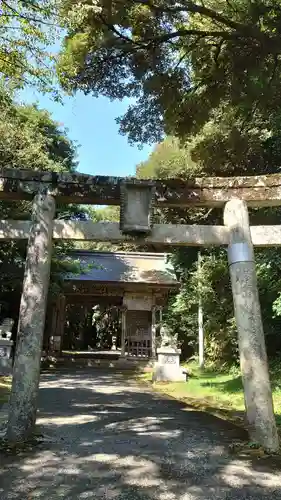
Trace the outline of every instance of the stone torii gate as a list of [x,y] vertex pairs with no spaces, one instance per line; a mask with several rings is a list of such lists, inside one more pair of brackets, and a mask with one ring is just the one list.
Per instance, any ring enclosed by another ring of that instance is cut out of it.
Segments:
[[[36,417],[42,343],[44,328],[52,249],[52,239],[107,241],[117,242],[134,241],[139,245],[148,243],[164,246],[192,246],[228,245],[229,265],[238,335],[241,367],[245,398],[246,411],[251,438],[269,450],[276,451],[279,446],[275,421],[258,293],[254,258],[253,245],[262,246],[281,245],[281,226],[249,226],[248,206],[256,207],[281,205],[281,175],[277,174],[265,176],[226,178],[206,178],[187,181],[176,179],[145,181],[130,178],[96,177],[80,174],[37,172],[4,169],[0,171],[0,200],[33,200],[32,221],[0,221],[0,239],[28,239],[27,253],[18,327],[18,337],[9,410],[7,437],[10,443],[27,439],[34,427]],[[161,207],[186,207],[203,206],[224,208],[224,226],[198,226],[165,224],[153,225],[153,205]],[[120,205],[120,223],[97,223],[54,220],[56,202],[66,203]]]

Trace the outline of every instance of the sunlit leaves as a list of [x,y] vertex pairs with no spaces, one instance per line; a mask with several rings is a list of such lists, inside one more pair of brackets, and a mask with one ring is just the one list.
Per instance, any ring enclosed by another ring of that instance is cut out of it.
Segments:
[[[95,1],[89,12],[89,2],[82,2],[84,15],[78,16],[75,30],[71,18],[76,3],[69,0],[62,0],[63,12],[67,33],[58,68],[62,84],[69,90],[77,90],[118,99],[126,97],[135,99],[127,113],[119,119],[120,129],[131,141],[146,142],[160,139],[163,132],[184,137],[191,133],[196,133],[211,119],[214,109],[222,105],[238,106],[245,117],[254,113],[274,112],[281,103],[280,80],[280,40],[281,2],[265,0],[259,2],[208,0],[204,2],[157,0],[149,2],[138,0]],[[82,38],[84,43],[79,47]]]
[[36,85],[42,92],[54,91],[54,70],[55,56],[48,47],[55,43],[59,36],[59,18],[57,12],[58,3],[54,0],[35,0],[31,1],[17,0],[2,0],[1,5],[0,28],[0,75],[7,81],[12,81],[15,86],[22,87],[25,85]]
[[15,104],[3,91],[0,94],[0,110],[1,114],[0,129],[0,167],[18,168],[38,170],[53,170],[58,171],[69,170],[73,170],[76,165],[75,159],[76,151],[74,146],[67,137],[64,131],[57,123],[53,121],[49,113],[44,110],[40,110],[35,106],[27,106]]

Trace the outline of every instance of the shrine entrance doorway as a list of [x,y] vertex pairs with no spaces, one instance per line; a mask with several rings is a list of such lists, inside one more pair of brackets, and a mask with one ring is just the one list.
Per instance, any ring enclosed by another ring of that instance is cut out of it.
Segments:
[[85,301],[74,301],[70,299],[66,306],[65,322],[63,334],[61,342],[62,344],[62,352],[69,351],[88,352],[98,351],[121,350],[122,315],[120,309],[122,302],[122,298],[115,297],[116,300],[103,301],[98,297],[94,297]]

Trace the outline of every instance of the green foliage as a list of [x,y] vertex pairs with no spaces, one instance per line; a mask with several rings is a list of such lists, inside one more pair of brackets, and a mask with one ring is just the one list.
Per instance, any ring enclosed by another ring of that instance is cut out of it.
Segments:
[[269,120],[280,105],[280,66],[279,62],[281,6],[281,1],[261,0],[257,2],[210,0],[203,2],[164,0],[143,1],[96,0],[90,4],[86,1],[78,3],[72,0],[62,0],[61,14],[65,24],[66,34],[58,65],[59,76],[64,87],[70,91],[80,90],[95,95],[104,95],[114,99],[133,98],[133,102],[124,116],[119,119],[121,132],[127,134],[131,141],[144,142],[155,142],[162,138],[163,133],[184,137],[188,134],[197,132],[212,119],[217,109],[230,105],[242,115],[246,121],[251,117],[263,117]]
[[[1,87],[0,98],[0,110],[1,114],[0,131],[0,168],[6,167],[36,170],[63,171],[76,171],[76,147],[68,138],[61,126],[53,120],[48,112],[40,109],[36,106],[27,106],[19,104]],[[2,277],[0,289],[0,301],[3,305],[1,314],[11,314],[15,319],[18,313],[26,251],[26,242],[22,241],[2,242],[0,246],[0,264]],[[52,295],[60,291],[62,273],[68,272],[71,268],[74,273],[78,265],[74,263],[70,266],[64,262],[63,256],[72,245],[68,243],[62,243],[54,245],[51,275],[51,284],[50,291]],[[32,205],[31,202],[5,202],[0,203],[2,218],[25,219],[30,219]],[[83,211],[77,206],[57,206],[56,214],[58,218],[68,218],[80,216]]]
[[97,208],[90,206],[87,211],[91,219],[95,222],[119,222],[120,213],[120,209],[119,206],[109,206]]
[[61,126],[52,119],[50,113],[45,110],[40,110],[37,105],[24,105],[18,104],[14,101],[3,90],[0,94],[0,111],[1,115],[0,130],[0,167],[11,168],[17,168],[37,170],[62,171],[73,171],[76,167],[76,149],[74,145],[66,136],[66,131],[61,128]]
[[143,162],[137,166],[137,175],[141,178],[149,177],[154,178],[163,178],[172,177],[191,178],[195,176],[223,176],[252,175],[279,172],[281,167],[281,153],[280,116],[278,108],[275,115],[269,120],[256,117],[245,122],[244,117],[228,105],[222,109],[218,108],[213,114],[213,118],[206,123],[197,133],[189,137],[188,141],[181,141],[174,137],[168,137],[155,147],[147,161]]
[[[198,304],[200,296],[202,302],[204,315],[205,353],[208,360],[220,367],[225,364],[229,365],[238,361],[237,331],[233,311],[232,295],[227,260],[227,255],[225,249],[211,249],[203,251],[201,270],[198,270],[197,262],[192,257],[188,250],[185,251],[185,261],[182,252],[173,254],[173,260],[178,263],[178,270],[182,284],[180,292],[176,297],[171,299],[167,313],[167,319],[172,328],[179,333],[179,337],[183,342],[184,356],[190,356],[198,352]],[[258,283],[264,328],[268,353],[270,357],[281,351],[281,338],[279,334],[281,323],[280,312],[276,309],[280,303],[281,277],[280,272],[280,264],[281,254],[279,250],[268,249],[256,251],[256,260]]]
[[[219,369],[215,370],[211,364],[208,364],[204,370],[199,370],[195,362],[191,362],[186,365],[187,370],[191,375],[187,382],[168,383],[154,384],[154,388],[171,396],[199,411],[208,412],[243,427],[245,423],[245,417],[244,413],[245,409],[243,387],[239,368],[235,366],[223,370]],[[281,382],[280,359],[276,358],[269,366],[276,421],[279,433],[281,432]],[[151,380],[151,374],[144,374],[139,378],[142,380]],[[255,443],[249,443],[248,448],[255,447]]]
[[211,249],[203,252],[201,268],[199,268],[197,262],[187,249],[185,253],[185,259],[182,254],[174,253],[173,260],[178,263],[180,270],[181,289],[177,296],[171,299],[167,313],[167,319],[172,328],[179,333],[179,338],[183,343],[183,353],[184,357],[193,355],[198,349],[198,306],[200,297],[202,303],[204,315],[205,350],[208,361],[217,362],[233,362],[237,357],[237,335],[233,315],[232,299],[226,254],[224,249]]
[[[55,57],[48,47],[56,41],[59,35],[58,22],[59,24],[58,11],[59,2],[52,0],[34,0],[30,1],[22,0],[1,0],[1,6],[0,29],[0,74],[6,82],[10,82],[14,87],[18,88],[28,85],[36,85],[41,92],[54,91],[54,69]],[[53,97],[58,97],[55,93]]]
[[150,155],[147,161],[145,161],[137,165],[136,172],[138,178],[164,178],[175,177],[186,178],[201,174],[200,167],[191,159],[191,146],[189,143],[185,144],[180,143],[179,139],[169,136],[162,142],[158,144]]
[[[280,172],[281,162],[280,66],[279,61],[281,26],[281,1],[261,0],[257,2],[210,0],[203,2],[164,0],[128,0],[58,1],[48,0],[28,2],[5,0],[0,25],[0,75],[12,86],[19,87],[26,82],[36,84],[44,91],[52,86],[52,66],[55,60],[45,49],[56,36],[56,25],[59,21],[66,33],[57,68],[61,84],[68,92],[81,91],[116,99],[130,98],[132,103],[124,116],[118,119],[121,132],[128,135],[130,142],[155,142],[167,136],[154,150],[147,161],[137,167],[137,177],[148,178],[245,175]],[[225,249],[208,249],[204,251],[201,272],[197,267],[197,248],[174,250],[171,257],[181,284],[180,293],[170,301],[166,319],[184,342],[184,353],[189,356],[197,352],[197,319],[199,294],[203,304],[207,356],[214,364],[237,362],[237,337]],[[19,106],[6,93],[0,91],[0,166],[58,171],[75,169],[75,147],[48,113],[33,106]],[[257,252],[257,273],[268,349],[270,356],[281,349],[280,324],[281,310],[280,251],[275,248]],[[222,223],[222,212],[215,209],[161,210],[156,215],[159,222],[187,223],[191,224]],[[3,244],[0,250],[0,260],[5,268],[16,262],[17,269],[22,269],[25,245],[14,243],[10,246]],[[61,272],[68,270],[61,256],[71,247],[57,244],[52,266],[53,293],[59,290]],[[280,223],[280,208],[250,210],[251,223]],[[94,222],[119,220],[118,208],[114,207],[97,209],[91,207],[85,212]],[[0,205],[5,217],[30,217],[30,203]],[[104,250],[134,250],[133,244],[120,245],[84,243],[84,248]],[[83,208],[59,206],[57,217],[65,218],[86,216]],[[4,292],[16,283],[7,270],[7,278],[2,286]]]
[[[199,133],[191,137],[189,142],[182,143],[177,139],[169,137],[155,147],[148,160],[137,166],[137,175],[141,178],[157,178],[174,177],[191,178],[198,175],[243,175],[258,174],[262,172],[280,172],[280,135],[276,126],[278,114],[273,121],[271,133],[265,128],[260,137],[253,121],[247,123],[247,132],[239,131],[240,119],[238,114],[230,120],[231,110],[228,106],[224,113],[217,111],[217,119],[205,125]],[[232,295],[225,249],[204,249],[202,269],[199,274],[197,267],[197,248],[192,248],[174,250],[171,258],[181,283],[180,293],[171,299],[166,315],[166,319],[171,327],[179,333],[184,356],[188,357],[198,352],[198,304],[200,295],[203,306],[204,316],[205,350],[207,359],[219,365],[237,362],[238,357],[237,334],[233,311]],[[271,357],[281,350],[280,324],[281,310],[280,292],[281,288],[280,262],[281,254],[279,249],[265,249],[256,252],[258,283],[268,352]],[[158,215],[159,221],[190,224],[222,224],[222,209],[193,209],[161,211]],[[250,211],[251,224],[278,224],[280,220],[280,208],[269,208]]]

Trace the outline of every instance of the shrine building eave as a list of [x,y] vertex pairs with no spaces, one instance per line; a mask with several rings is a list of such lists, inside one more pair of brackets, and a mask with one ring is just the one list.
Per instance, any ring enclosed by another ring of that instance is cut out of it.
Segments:
[[144,284],[151,286],[169,287],[174,288],[179,286],[173,267],[169,264],[167,254],[159,253],[119,252],[99,252],[80,250],[69,251],[67,258],[70,262],[75,262],[81,264],[82,272],[78,274],[69,273],[63,277],[65,282],[84,282],[85,284],[90,282],[108,284],[125,284],[123,285],[133,284],[137,285]]

